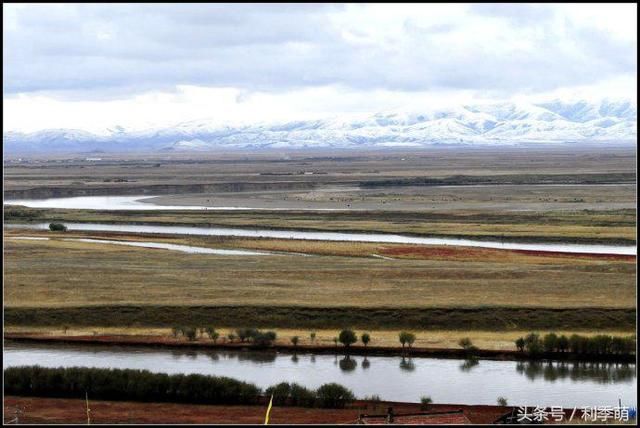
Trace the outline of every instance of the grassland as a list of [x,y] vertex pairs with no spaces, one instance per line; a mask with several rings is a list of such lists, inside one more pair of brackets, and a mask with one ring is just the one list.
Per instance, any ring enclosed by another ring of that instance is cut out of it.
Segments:
[[[459,248],[443,252],[435,246],[431,251],[419,251],[411,246],[346,243],[300,243],[271,240],[196,237],[180,239],[153,237],[154,241],[195,244],[218,248],[254,248],[285,251],[304,249],[313,256],[285,255],[246,257],[183,254],[170,251],[64,241],[18,241],[8,236],[5,241],[5,323],[12,325],[84,325],[123,326],[142,325],[153,326],[227,324],[267,327],[339,328],[347,326],[375,328],[458,329],[576,328],[633,329],[635,313],[635,264],[633,258],[599,258],[580,256],[559,257],[493,250]],[[83,233],[65,235],[97,238],[140,239],[136,236]],[[372,257],[394,253],[403,257],[389,260]]]
[[[597,257],[466,248],[263,239],[69,232],[63,236],[155,241],[217,248],[238,248],[309,254],[248,257],[181,254],[169,251],[64,241],[18,241],[12,235],[55,236],[48,232],[5,230],[5,324],[12,328],[56,330],[62,326],[95,331],[112,328],[153,331],[179,324],[234,328],[239,326],[277,328],[283,335],[314,330],[333,337],[337,328],[371,329],[382,340],[391,340],[398,329],[412,329],[447,346],[464,334],[486,347],[504,347],[517,334],[534,329],[591,332],[632,332],[635,328],[635,257]],[[636,243],[635,148],[586,149],[440,150],[417,152],[253,154],[211,154],[196,160],[175,153],[151,159],[105,155],[102,162],[85,161],[84,157],[5,162],[5,197],[20,198],[89,195],[159,195],[155,202],[174,205],[243,206],[267,208],[259,211],[107,211],[7,208],[4,213],[5,222],[89,222],[210,226],[390,233],[511,241],[588,243],[632,245]],[[351,209],[347,211],[308,211],[303,208]],[[489,329],[505,336],[487,337]]]

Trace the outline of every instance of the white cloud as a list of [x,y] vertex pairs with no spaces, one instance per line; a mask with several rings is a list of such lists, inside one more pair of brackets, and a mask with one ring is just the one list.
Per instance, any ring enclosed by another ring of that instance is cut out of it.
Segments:
[[210,116],[224,122],[279,120],[394,109],[409,106],[440,105],[485,100],[528,99],[547,97],[635,97],[637,72],[637,4],[582,5],[468,4],[229,5],[221,4],[56,4],[4,4],[4,113],[6,129],[32,130],[56,126],[99,131],[117,124],[136,129]]

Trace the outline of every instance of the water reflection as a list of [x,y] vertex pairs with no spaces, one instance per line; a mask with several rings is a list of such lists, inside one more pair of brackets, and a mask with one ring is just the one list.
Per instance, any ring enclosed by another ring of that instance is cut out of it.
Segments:
[[401,370],[410,372],[415,371],[416,367],[411,357],[407,358],[403,356],[400,361],[399,366]]
[[553,382],[559,379],[569,379],[573,381],[586,380],[591,380],[602,384],[622,382],[631,380],[636,377],[635,367],[628,364],[620,363],[590,362],[564,362],[542,361],[529,361],[516,363],[516,371],[531,380],[542,379],[546,381]]
[[357,367],[357,362],[354,357],[353,359],[348,355],[339,361],[339,366],[342,371],[349,372],[355,370]]
[[460,370],[463,372],[468,372],[470,371],[479,364],[479,360],[476,358],[467,358],[460,366]]
[[369,368],[371,364],[367,357],[365,356],[361,364],[361,367],[366,370],[367,369]]
[[166,373],[195,373],[231,377],[254,383],[263,389],[283,381],[298,383],[314,389],[325,383],[336,382],[352,389],[356,396],[377,395],[387,400],[417,402],[425,392],[425,379],[429,379],[429,393],[435,402],[469,404],[495,404],[495,397],[507,395],[510,404],[517,405],[573,406],[616,404],[621,396],[625,405],[636,405],[636,376],[634,364],[617,364],[549,361],[529,362],[424,358],[407,356],[360,356],[337,354],[291,354],[250,350],[197,350],[107,346],[26,344],[7,342],[4,348],[4,367],[35,364],[49,367],[72,366],[143,369]]

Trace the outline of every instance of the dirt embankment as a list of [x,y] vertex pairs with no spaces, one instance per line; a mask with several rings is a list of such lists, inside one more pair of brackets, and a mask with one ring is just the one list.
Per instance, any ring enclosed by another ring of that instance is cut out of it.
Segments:
[[166,336],[120,335],[74,336],[58,336],[24,333],[5,333],[4,339],[19,342],[80,344],[101,345],[136,346],[146,346],[191,349],[264,350],[289,353],[344,354],[374,356],[397,356],[447,358],[459,359],[464,358],[476,358],[500,360],[533,360],[541,359],[622,362],[630,363],[635,361],[635,355],[585,355],[568,352],[547,352],[536,355],[532,355],[526,352],[503,350],[486,350],[480,349],[470,352],[461,349],[412,347],[412,348],[373,346],[364,347],[354,346],[347,348],[340,346],[312,345],[300,345],[296,346],[279,344],[266,347],[259,347],[253,346],[249,343],[214,343],[210,340],[202,341],[187,341]]
[[[118,401],[97,401],[89,399],[91,424],[127,423],[144,424],[263,424],[267,404],[250,406],[240,405],[199,405],[168,403],[146,403]],[[4,423],[13,421],[18,408],[19,423],[24,424],[44,423],[51,424],[87,424],[86,404],[84,399],[4,396]],[[270,424],[347,424],[356,423],[359,414],[384,414],[388,407],[393,407],[394,413],[421,413],[420,404],[409,403],[357,401],[347,409],[327,409],[273,406],[270,416]],[[429,407],[429,412],[455,412],[461,410],[470,422],[478,424],[490,424],[503,415],[511,411],[511,407],[434,404]],[[433,423],[440,422],[434,418]]]
[[276,190],[306,190],[315,188],[317,183],[297,181],[279,181],[275,182],[236,182],[178,185],[156,185],[110,186],[85,188],[76,186],[62,187],[53,187],[49,186],[24,189],[4,190],[4,199],[39,199],[84,196],[114,196],[137,195],[160,195],[217,192],[234,192]]

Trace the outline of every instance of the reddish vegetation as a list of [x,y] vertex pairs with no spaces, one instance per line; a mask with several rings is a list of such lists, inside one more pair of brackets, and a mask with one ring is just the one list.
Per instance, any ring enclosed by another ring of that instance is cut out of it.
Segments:
[[418,258],[431,259],[462,259],[477,260],[500,257],[501,258],[510,253],[535,257],[552,258],[575,258],[586,259],[615,260],[635,262],[637,256],[631,255],[599,254],[591,254],[525,250],[505,250],[467,247],[442,247],[403,246],[397,247],[384,248],[380,252],[386,256],[410,256]]
[[[189,404],[121,402],[113,401],[90,401],[91,424],[125,423],[210,424],[263,424],[266,406],[193,405]],[[332,424],[355,423],[360,413],[384,414],[389,406],[393,407],[395,413],[420,413],[420,404],[383,402],[379,403],[356,402],[350,409],[328,409],[285,407],[273,407],[270,417],[270,424],[306,424],[319,423]],[[4,396],[4,423],[9,422],[13,418],[16,406],[22,410],[19,423],[37,423],[82,424],[87,422],[85,402],[83,399],[70,399]],[[493,422],[511,409],[507,407],[492,406],[431,405],[430,411],[443,412],[463,410],[465,418],[474,423],[484,424]],[[434,416],[430,423],[449,423],[450,416]]]

